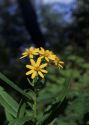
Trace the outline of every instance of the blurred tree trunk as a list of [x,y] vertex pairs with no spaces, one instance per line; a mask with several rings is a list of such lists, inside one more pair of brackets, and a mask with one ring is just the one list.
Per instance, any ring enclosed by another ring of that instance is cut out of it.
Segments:
[[25,26],[27,30],[31,36],[32,40],[35,44],[37,47],[43,46],[44,48],[45,44],[45,39],[43,35],[39,26],[39,24],[37,20],[37,16],[33,6],[32,5],[31,1],[27,0],[18,0],[19,5],[22,12],[22,14],[24,21]]

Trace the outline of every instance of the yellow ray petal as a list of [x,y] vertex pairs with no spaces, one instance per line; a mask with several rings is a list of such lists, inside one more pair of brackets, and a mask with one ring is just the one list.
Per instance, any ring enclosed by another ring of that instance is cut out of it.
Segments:
[[64,62],[62,61],[58,62],[61,64],[64,64]]
[[26,71],[26,75],[29,75],[33,73],[34,71],[35,70],[31,70],[27,72]]
[[41,59],[45,57],[41,55],[40,55],[39,59],[40,58]]
[[63,67],[63,66],[59,64],[58,63],[58,67],[64,68]]
[[28,52],[26,52],[22,53],[23,56],[28,54],[26,53]]
[[39,70],[38,73],[40,76],[40,77],[44,78],[44,76]]
[[47,66],[47,63],[43,64],[39,67],[42,68],[43,68]]
[[26,57],[28,55],[24,55],[19,58],[22,59]]
[[38,53],[36,52],[34,52],[34,55],[38,55]]
[[31,54],[30,53],[29,58],[33,58],[33,55]]
[[45,57],[45,59],[48,63],[49,61],[48,57]]
[[34,69],[34,67],[30,65],[26,65],[26,68],[33,69]]
[[27,51],[29,51],[29,49],[25,49],[25,53]]
[[53,60],[55,60],[55,55],[51,55],[49,58]]
[[41,69],[41,72],[46,73],[48,73],[48,71],[43,69]]
[[32,51],[35,50],[35,49],[36,48],[32,47],[28,50]]
[[37,48],[36,47],[35,52],[39,52],[39,48]]
[[39,57],[37,60],[36,65],[39,66],[41,62],[41,58]]
[[44,48],[40,47],[42,52],[46,51],[44,49]]
[[34,66],[35,65],[35,61],[33,59],[29,60],[31,61],[31,65]]
[[33,80],[37,75],[37,73],[38,72],[34,71],[31,77]]
[[39,53],[41,55],[45,54],[44,53],[44,52],[40,50]]

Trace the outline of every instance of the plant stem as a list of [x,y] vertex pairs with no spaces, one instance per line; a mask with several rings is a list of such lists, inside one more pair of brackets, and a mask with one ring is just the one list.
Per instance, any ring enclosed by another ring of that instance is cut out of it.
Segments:
[[34,94],[35,92],[34,101],[33,107],[34,115],[34,121],[35,125],[37,124],[37,98],[36,87],[34,85]]
[[36,97],[35,95],[34,102],[34,117],[36,123],[37,111],[37,106]]

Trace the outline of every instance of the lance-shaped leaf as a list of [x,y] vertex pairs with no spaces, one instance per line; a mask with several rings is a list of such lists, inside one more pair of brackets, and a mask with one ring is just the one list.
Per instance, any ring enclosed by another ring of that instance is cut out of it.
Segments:
[[[27,116],[26,116],[23,118],[16,119],[10,122],[9,125],[23,125],[27,122],[31,123],[29,122],[31,122],[32,123],[31,118]],[[32,125],[32,124],[31,124],[31,125]]]
[[17,114],[17,118],[23,118],[25,116],[26,112],[26,103],[22,100],[21,99],[19,106]]
[[0,85],[0,104],[4,107],[6,112],[16,118],[17,113],[18,109],[18,105],[19,106],[17,102],[5,91],[4,90]]
[[1,73],[0,74],[0,79],[2,80],[15,90],[22,95],[27,99],[30,101],[31,99],[27,94],[14,83]]

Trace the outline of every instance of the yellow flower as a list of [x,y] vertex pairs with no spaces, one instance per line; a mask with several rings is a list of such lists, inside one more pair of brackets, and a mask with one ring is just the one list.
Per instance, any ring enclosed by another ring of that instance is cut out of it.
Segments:
[[33,58],[33,55],[38,55],[39,49],[37,48],[32,47],[27,49],[22,53],[22,55],[20,59],[24,58],[28,56],[29,58]]
[[64,62],[60,60],[61,59],[56,56],[55,57],[54,63],[57,67],[62,68],[63,68]]
[[32,59],[31,60],[31,65],[26,65],[27,68],[30,69],[26,74],[27,75],[31,75],[31,78],[34,79],[35,77],[39,75],[40,77],[44,78],[44,74],[42,73],[47,73],[48,71],[44,69],[47,65],[47,63],[41,64],[41,58],[38,58],[36,62]]
[[50,51],[49,50],[45,50],[45,49],[41,47],[41,50],[39,50],[40,58],[45,58],[46,61],[49,62],[49,60],[54,60],[55,59],[55,55]]

